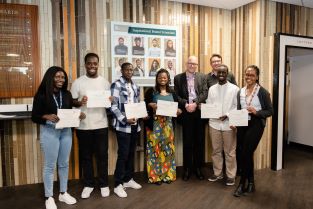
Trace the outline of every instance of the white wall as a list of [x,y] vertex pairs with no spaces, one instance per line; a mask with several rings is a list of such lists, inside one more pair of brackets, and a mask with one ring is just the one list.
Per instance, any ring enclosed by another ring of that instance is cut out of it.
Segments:
[[313,139],[312,135],[313,127],[313,85],[312,87],[313,79],[313,55],[307,55],[303,56],[295,56],[290,58],[290,86],[289,109],[289,116],[288,120],[289,124],[288,130],[289,132],[288,141],[306,145],[313,146]]

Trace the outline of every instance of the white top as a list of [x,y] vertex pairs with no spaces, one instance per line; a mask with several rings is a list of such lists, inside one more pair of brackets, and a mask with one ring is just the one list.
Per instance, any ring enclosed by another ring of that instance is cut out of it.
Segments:
[[135,96],[134,91],[130,82],[127,82],[126,85],[128,96],[128,103],[134,103],[134,94]]
[[[251,100],[252,94],[248,96],[246,94],[246,86],[240,90],[240,101],[241,109],[247,109],[247,101],[251,101],[251,103],[250,106],[254,107],[256,111],[262,110],[261,104],[259,99],[258,94],[260,88],[257,88],[252,99],[252,102]],[[249,119],[250,121],[251,117],[249,114]]]
[[[84,75],[75,80],[72,85],[71,92],[74,99],[78,99],[79,102],[81,100],[83,96],[86,96],[86,92],[88,91],[97,90],[110,90],[110,84],[106,79],[99,75],[97,78],[90,78],[85,75]],[[91,130],[103,128],[107,128],[108,126],[108,121],[106,111],[106,109],[102,107],[100,108],[87,108],[86,105],[80,107],[81,111],[85,113],[87,117],[83,120],[81,120],[80,125],[77,129],[84,130]]]
[[149,56],[155,57],[159,57],[160,55],[160,51],[161,53],[160,48],[156,47],[151,47],[147,50],[149,51]]
[[[209,90],[207,102],[209,104],[217,104],[222,110],[222,116],[227,115],[228,117],[230,111],[237,108],[237,94],[239,90],[239,87],[227,81],[227,83],[223,85],[221,85],[218,83],[210,87]],[[227,131],[231,130],[229,126],[229,119],[227,118],[223,121],[222,121],[218,119],[210,119],[209,122],[210,127],[214,128],[214,129],[223,131]]]

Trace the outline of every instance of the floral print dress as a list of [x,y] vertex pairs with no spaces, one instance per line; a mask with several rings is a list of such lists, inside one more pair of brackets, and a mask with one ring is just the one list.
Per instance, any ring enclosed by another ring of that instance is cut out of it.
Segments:
[[[174,135],[173,126],[171,117],[163,116],[158,116],[154,114],[153,117],[153,130],[151,130],[147,127],[146,129],[147,137],[146,153],[147,159],[147,165],[148,179],[149,183],[155,183],[161,181],[165,182],[170,181],[176,180],[176,169],[175,156]],[[174,101],[171,93],[165,96],[158,94],[153,94],[153,102],[157,103],[157,99],[158,100]]]

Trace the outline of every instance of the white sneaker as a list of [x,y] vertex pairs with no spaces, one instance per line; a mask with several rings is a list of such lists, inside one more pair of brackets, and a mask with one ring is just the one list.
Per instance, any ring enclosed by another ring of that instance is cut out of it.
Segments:
[[126,188],[130,187],[128,188],[138,189],[142,188],[142,186],[134,181],[132,178],[130,181],[123,184],[124,187]]
[[121,185],[123,184],[119,184],[118,186],[114,188],[114,193],[118,196],[122,198],[126,198],[127,197],[127,193],[125,191],[123,186]]
[[63,194],[60,193],[59,196],[59,201],[61,202],[65,202],[67,204],[71,205],[76,203],[77,202],[76,199],[66,192]]
[[91,192],[95,189],[91,187],[84,187],[84,188],[81,194],[81,198],[85,199],[90,197]]
[[57,206],[56,205],[53,197],[49,197],[45,202],[46,209],[57,209]]
[[101,193],[102,197],[108,197],[110,195],[110,191],[109,187],[103,187],[99,190],[101,190]]

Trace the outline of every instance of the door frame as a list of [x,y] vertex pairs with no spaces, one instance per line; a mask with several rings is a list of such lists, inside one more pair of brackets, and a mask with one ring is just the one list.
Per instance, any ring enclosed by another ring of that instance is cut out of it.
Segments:
[[273,103],[274,113],[272,119],[272,138],[271,161],[271,168],[274,170],[280,170],[284,168],[284,150],[286,139],[287,139],[285,127],[286,117],[286,111],[285,107],[286,101],[286,70],[287,52],[287,48],[290,47],[306,48],[313,49],[313,37],[304,36],[300,36],[282,33],[274,33],[274,58],[273,81]]

